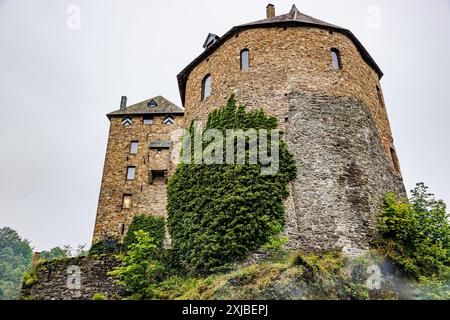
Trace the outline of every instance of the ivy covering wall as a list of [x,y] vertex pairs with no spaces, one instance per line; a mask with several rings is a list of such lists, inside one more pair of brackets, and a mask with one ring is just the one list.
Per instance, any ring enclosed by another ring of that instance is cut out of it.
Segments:
[[[168,183],[168,224],[174,250],[183,264],[192,272],[211,272],[216,271],[226,264],[241,260],[253,251],[268,242],[271,237],[282,232],[285,224],[285,215],[283,201],[288,195],[288,182],[295,178],[297,170],[295,162],[287,149],[285,141],[279,141],[279,171],[272,175],[261,175],[263,165],[259,162],[255,164],[234,164],[207,164],[203,161],[199,164],[180,164]],[[277,120],[261,111],[246,112],[244,106],[237,106],[233,95],[225,106],[214,111],[209,115],[205,130],[217,129],[224,133],[228,129],[262,129],[273,130],[277,128]],[[192,124],[190,130],[193,139],[195,128]],[[268,147],[269,151],[272,143],[278,143],[269,141]],[[182,150],[182,154],[186,158],[186,150]],[[189,154],[193,159],[193,152]]]

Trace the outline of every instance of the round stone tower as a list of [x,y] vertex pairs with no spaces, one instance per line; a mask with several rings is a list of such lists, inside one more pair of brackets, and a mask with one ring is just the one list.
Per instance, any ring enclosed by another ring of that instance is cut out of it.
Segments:
[[367,249],[376,234],[376,222],[383,195],[391,191],[401,196],[405,195],[404,187],[380,84],[382,72],[365,48],[349,30],[330,24],[300,13],[294,5],[288,14],[276,16],[273,5],[268,5],[266,19],[234,27],[222,37],[209,34],[204,46],[206,50],[184,69],[178,76],[180,92],[185,111],[186,125],[194,120],[205,121],[211,111],[225,104],[230,95],[234,93],[237,101],[250,109],[261,108],[278,119],[280,128],[286,132],[285,139],[298,164],[298,177],[290,186],[290,196],[286,203],[287,224],[286,231],[292,248],[308,251],[341,251],[348,254],[357,254]]

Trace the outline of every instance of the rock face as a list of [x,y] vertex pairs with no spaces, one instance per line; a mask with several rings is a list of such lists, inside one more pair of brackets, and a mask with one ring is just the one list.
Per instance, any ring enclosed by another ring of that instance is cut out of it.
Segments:
[[298,177],[291,185],[291,201],[287,203],[292,207],[288,211],[286,234],[289,236],[291,248],[301,248],[306,251],[341,251],[352,256],[368,249],[371,241],[376,234],[376,223],[383,195],[390,191],[402,196],[406,196],[401,176],[393,169],[377,136],[376,126],[369,111],[359,101],[349,98],[331,97],[317,94],[295,93],[290,96],[289,122],[287,126],[287,143],[299,166]]
[[106,256],[92,256],[50,261],[37,265],[33,271],[35,279],[32,283],[23,285],[21,293],[21,299],[60,300],[91,300],[96,293],[102,294],[106,297],[114,299],[114,295],[120,295],[124,290],[122,287],[115,284],[113,279],[106,274],[122,262],[110,254]]

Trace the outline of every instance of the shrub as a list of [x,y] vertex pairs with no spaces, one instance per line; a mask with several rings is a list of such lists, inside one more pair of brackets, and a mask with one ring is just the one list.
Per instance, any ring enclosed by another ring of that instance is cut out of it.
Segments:
[[106,237],[100,241],[97,242],[92,245],[89,251],[89,255],[102,254],[108,254],[120,252],[121,248],[121,244],[120,244],[119,240],[113,237]]
[[[272,175],[262,175],[261,171],[264,166],[260,163],[256,164],[189,164],[183,163],[178,166],[168,185],[168,224],[173,246],[182,262],[193,272],[212,272],[222,266],[245,258],[248,254],[269,241],[272,236],[281,232],[285,224],[285,217],[283,201],[288,195],[288,182],[295,178],[297,169],[295,162],[287,149],[285,142],[281,141],[279,145],[279,171]],[[243,106],[237,107],[233,95],[226,106],[212,112],[209,116],[205,129],[218,129],[223,133],[228,129],[263,129],[272,130],[277,128],[277,120],[261,111],[246,112]],[[192,138],[195,128],[191,123],[190,132]],[[186,157],[186,150],[182,150],[182,157]],[[274,142],[270,140],[268,147]]]
[[95,295],[94,293],[92,300],[107,300],[106,296],[104,294],[100,293],[96,293]]
[[163,246],[165,235],[165,221],[163,217],[158,217],[143,215],[138,215],[133,218],[132,222],[129,227],[124,239],[123,244],[123,248],[128,248],[131,244],[136,242],[135,232],[141,230],[146,232],[154,239],[154,243],[158,248],[162,248]]
[[379,227],[381,235],[380,245],[386,252],[387,256],[393,260],[401,269],[405,273],[416,278],[424,277],[438,277],[447,272],[450,260],[450,229],[449,216],[446,212],[446,205],[440,200],[435,200],[434,195],[427,193],[427,187],[422,183],[418,183],[415,189],[411,191],[412,197],[409,202],[405,200],[399,201],[394,194],[385,195],[384,207],[379,220]]
[[123,285],[131,292],[140,297],[145,298],[151,297],[155,288],[155,284],[162,279],[164,272],[164,265],[155,259],[158,249],[153,238],[152,239],[147,232],[141,230],[135,232],[136,241],[131,244],[130,245],[127,252],[122,259],[122,265],[116,268],[107,274],[117,278],[119,284]]

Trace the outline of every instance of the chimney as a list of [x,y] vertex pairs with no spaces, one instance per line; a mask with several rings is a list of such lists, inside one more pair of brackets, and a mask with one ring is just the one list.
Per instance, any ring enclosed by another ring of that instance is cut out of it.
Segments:
[[122,111],[126,109],[127,105],[127,97],[125,96],[123,96],[121,97],[120,110],[122,110]]
[[270,18],[275,16],[275,7],[274,5],[269,3],[266,8],[267,18]]

